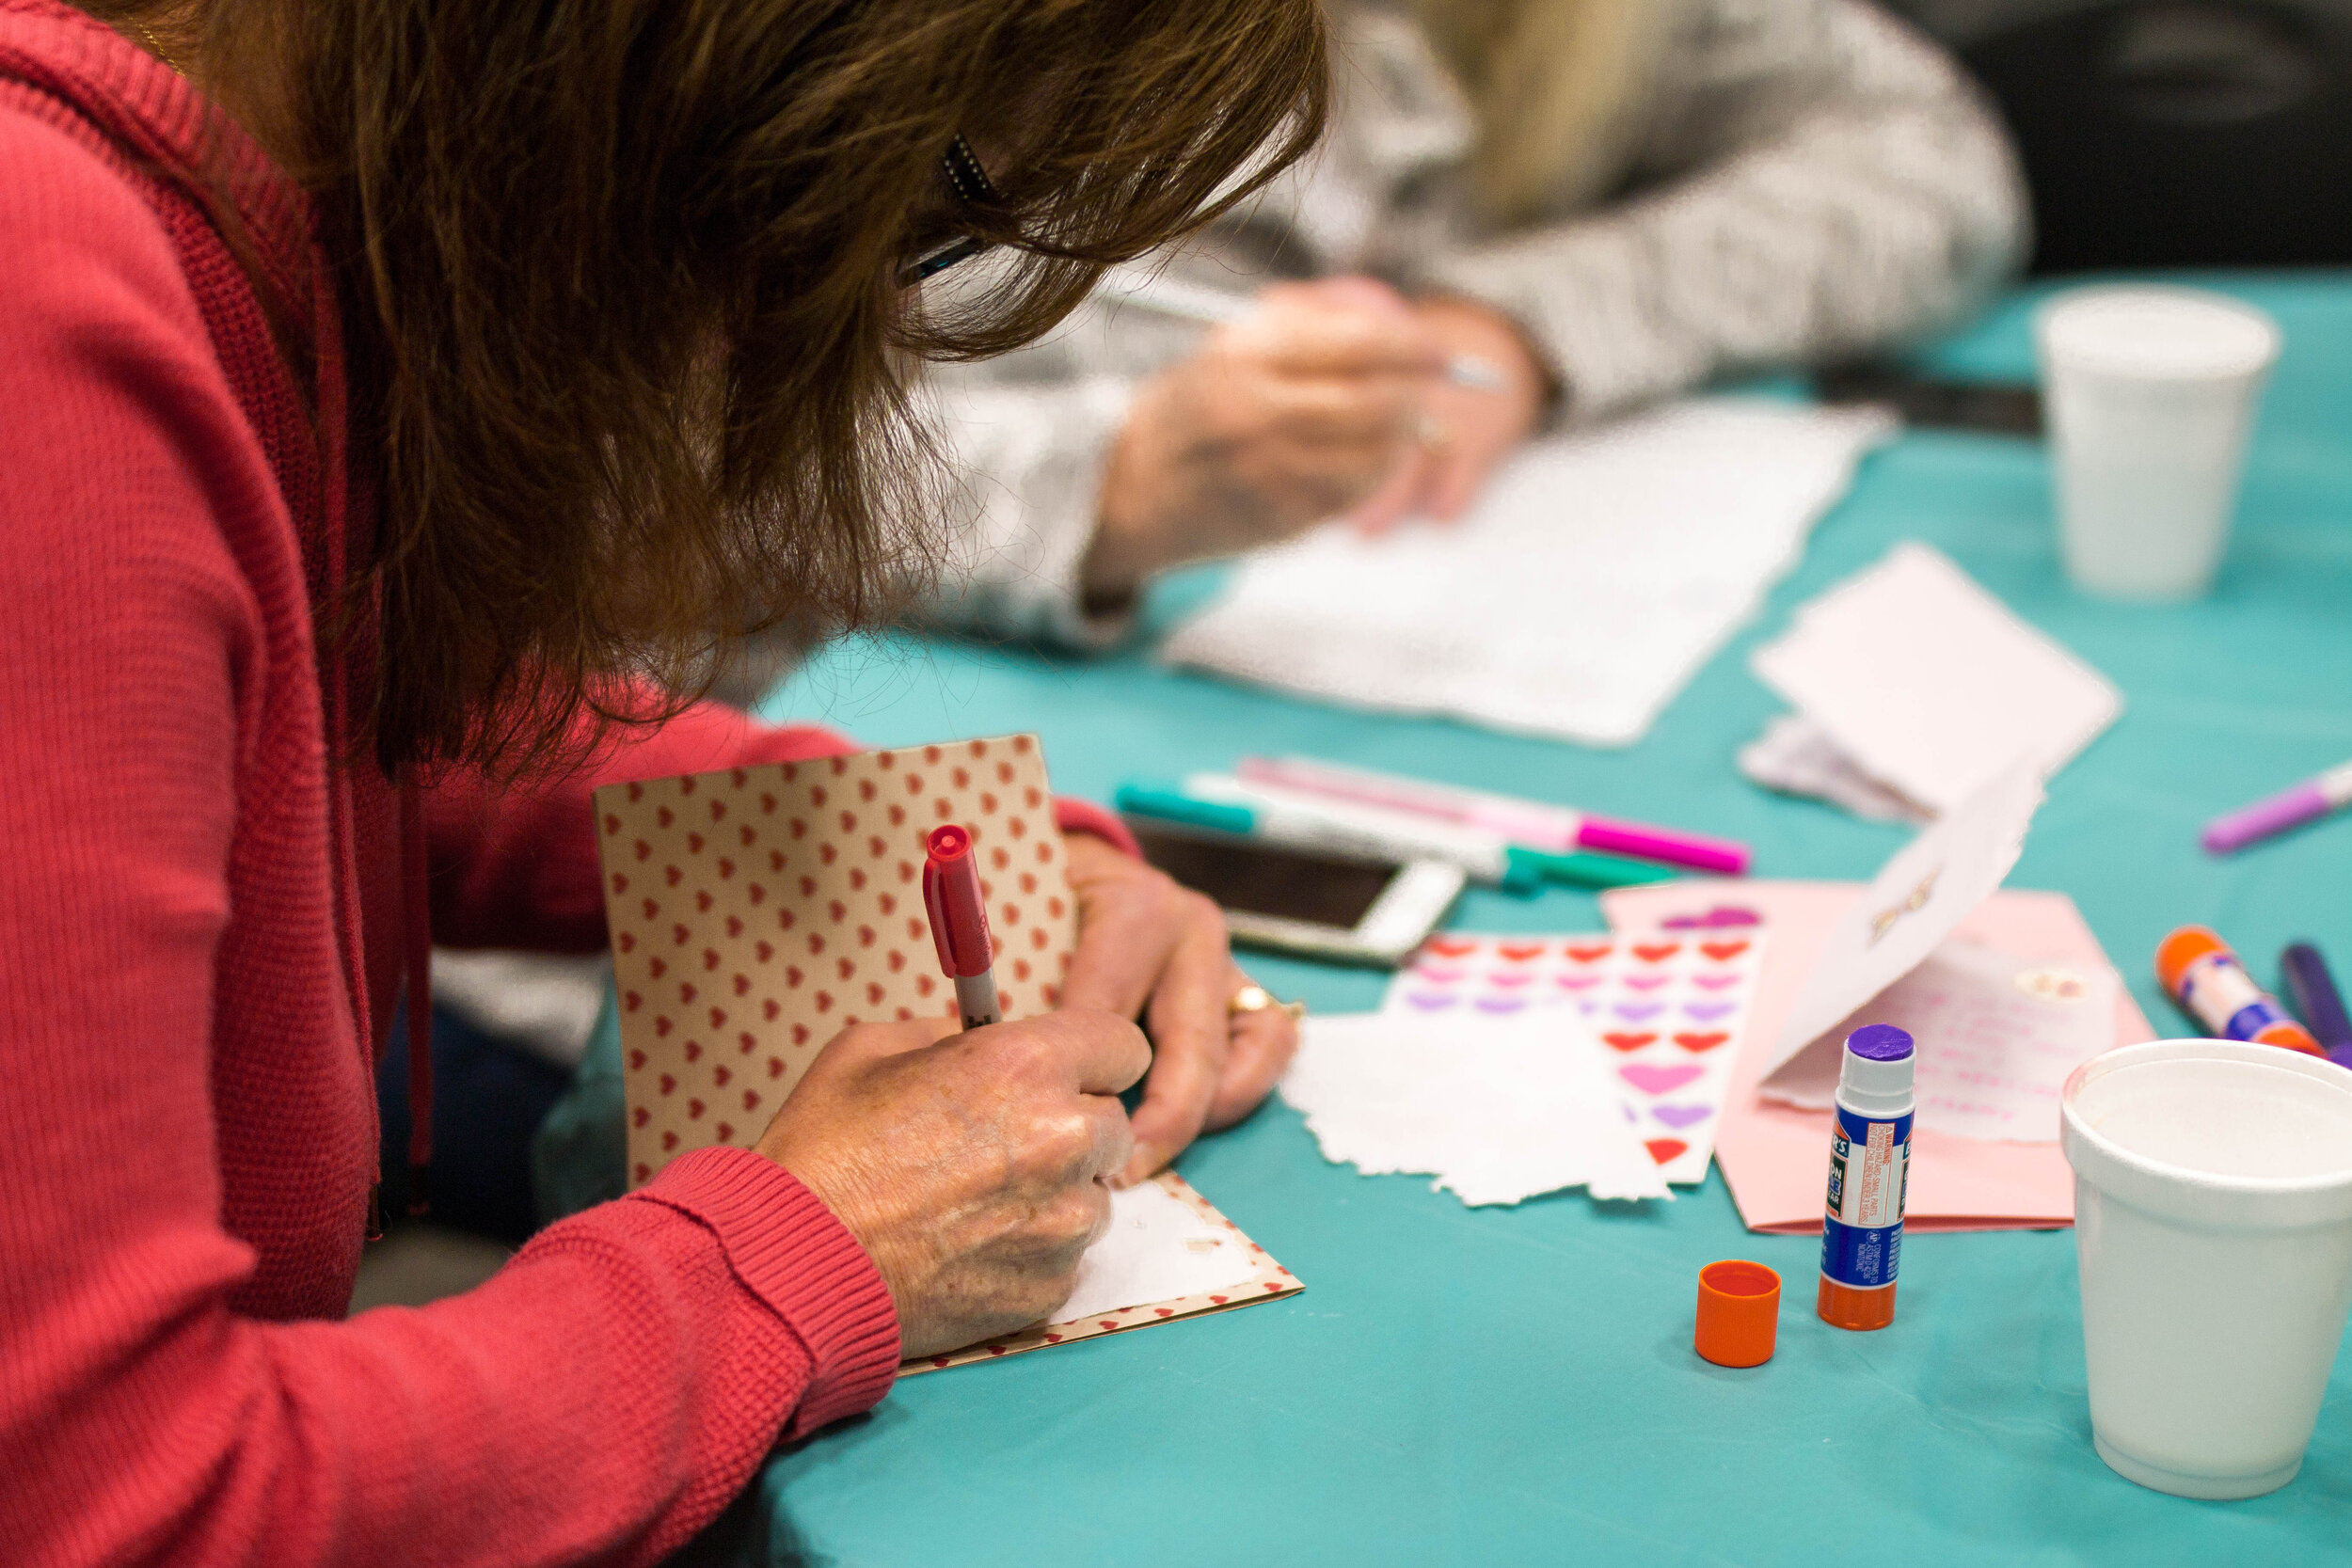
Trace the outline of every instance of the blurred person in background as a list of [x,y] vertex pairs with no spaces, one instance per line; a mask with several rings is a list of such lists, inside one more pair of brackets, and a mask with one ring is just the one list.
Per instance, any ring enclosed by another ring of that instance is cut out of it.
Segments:
[[[1916,338],[1961,319],[2014,272],[2026,246],[2024,190],[1999,122],[1952,63],[1930,41],[1859,0],[1343,0],[1334,8],[1334,123],[1319,153],[1156,266],[1181,280],[1243,293],[1272,279],[1247,318],[1210,330],[1099,296],[1052,340],[988,364],[941,366],[934,377],[962,474],[962,557],[929,613],[982,630],[1099,647],[1120,637],[1138,586],[1156,570],[1278,540],[1340,514],[1375,531],[1410,516],[1458,517],[1501,459],[1529,436],[1672,397],[1728,372],[1842,358]],[[1455,386],[1438,368],[1463,354],[1501,371],[1497,387]]]

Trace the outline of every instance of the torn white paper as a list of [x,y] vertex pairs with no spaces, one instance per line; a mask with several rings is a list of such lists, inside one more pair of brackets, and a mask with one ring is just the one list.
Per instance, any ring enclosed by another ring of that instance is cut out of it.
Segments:
[[1158,1184],[1147,1182],[1111,1194],[1111,1227],[1081,1259],[1073,1297],[1051,1316],[1057,1322],[1091,1317],[1119,1309],[1202,1294],[1248,1282],[1262,1264],[1252,1259],[1247,1243],[1232,1229],[1217,1227]]
[[1414,524],[1375,540],[1335,523],[1247,562],[1218,601],[1167,640],[1165,657],[1260,684],[1381,711],[1443,714],[1500,728],[1606,746],[1629,746],[1796,560],[1812,524],[1848,490],[1860,457],[1896,427],[1878,410],[1824,410],[1733,400],[1700,400],[1529,447],[1499,471],[1470,515],[1456,525]]
[[1949,811],[2021,752],[2034,760],[2041,780],[2053,775],[2110,724],[2122,710],[2122,697],[2110,682],[2058,642],[2021,620],[1940,553],[1922,544],[1905,542],[1880,562],[1799,609],[1789,631],[1753,653],[1751,666],[1761,680],[1791,704],[1861,775],[1932,812]]
[[1298,1054],[1280,1087],[1285,1100],[1303,1112],[1327,1160],[1354,1164],[1365,1174],[1427,1173],[1469,1205],[1509,1204],[1559,1189],[1583,1185],[1594,1198],[1670,1197],[1664,1177],[1640,1143],[1604,1072],[1600,1047],[1587,1027],[1568,1010],[1552,1009],[1508,1019],[1416,1017],[1386,1014],[1309,1017]]
[[1959,923],[1997,889],[2018,859],[2027,829],[2043,795],[2034,764],[2020,759],[1892,857],[1832,932],[1789,1014],[1781,1037],[1762,1069],[1767,1076],[1915,966],[1948,937]]
[[1818,724],[1799,714],[1781,714],[1769,721],[1765,730],[1737,754],[1738,768],[1751,781],[1780,793],[1826,800],[1866,820],[1904,822],[1915,826],[1932,820],[1934,814],[1865,773]]
[[2055,1142],[2059,1136],[2059,1094],[2074,1068],[2113,1046],[2117,976],[2106,966],[2024,958],[1956,937],[1942,943],[1916,967],[1840,1022],[1759,1085],[1762,1098],[1810,1109],[1827,1109],[1834,1100],[1844,1037],[1866,1023],[1891,1023],[1912,1034],[1918,1045],[1915,1062],[1917,1125],[1940,1132],[1992,1141]]

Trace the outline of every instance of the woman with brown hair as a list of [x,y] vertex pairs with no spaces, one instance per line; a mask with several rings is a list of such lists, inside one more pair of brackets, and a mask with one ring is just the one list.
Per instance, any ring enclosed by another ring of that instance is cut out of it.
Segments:
[[[0,1514],[17,1563],[649,1561],[710,1519],[773,1441],[867,1407],[899,1359],[1032,1320],[1061,1300],[1115,1179],[1135,1179],[1263,1095],[1292,1042],[1279,1011],[1226,1018],[1239,981],[1213,914],[1098,838],[1073,840],[1084,930],[1062,1013],[946,1038],[934,1023],[858,1027],[832,1043],[758,1145],[684,1157],[636,1194],[552,1227],[468,1296],[342,1323],[375,1178],[371,1076],[403,977],[421,1016],[428,942],[591,950],[603,932],[585,792],[597,782],[817,753],[841,742],[648,694],[691,686],[718,641],[787,616],[855,623],[926,542],[930,455],[906,390],[915,359],[993,354],[1041,334],[1080,300],[1101,264],[1165,242],[1298,154],[1322,117],[1322,37],[1309,0],[187,0],[176,6],[0,0]],[[948,309],[911,284],[986,245],[996,260]],[[1160,1057],[1133,1129],[1113,1097],[1138,1078]],[[1073,806],[1065,823],[1115,838],[1116,824]]]

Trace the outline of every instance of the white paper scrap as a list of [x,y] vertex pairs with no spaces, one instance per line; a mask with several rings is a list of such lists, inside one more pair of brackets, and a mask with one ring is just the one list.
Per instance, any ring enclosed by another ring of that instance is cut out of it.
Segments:
[[1298,1053],[1280,1087],[1284,1099],[1304,1113],[1327,1160],[1355,1164],[1363,1174],[1427,1173],[1469,1205],[1511,1204],[1562,1188],[1584,1186],[1594,1198],[1671,1197],[1665,1178],[1640,1143],[1605,1075],[1600,1045],[1584,1023],[1566,1010],[1549,1009],[1504,1020],[1453,1016],[1442,1021],[1391,1014],[1310,1016]]
[[1897,428],[1883,413],[1715,399],[1688,402],[1531,446],[1499,470],[1471,514],[1456,525],[1413,524],[1373,540],[1338,522],[1247,561],[1218,600],[1166,641],[1164,657],[1252,682],[1375,710],[1447,715],[1500,728],[1603,746],[1630,746],[1797,559],[1813,523],[1847,492],[1861,456]]
[[1842,807],[1864,820],[1902,822],[1916,826],[1933,820],[1934,814],[1865,773],[1818,724],[1799,714],[1780,714],[1769,721],[1764,731],[1737,754],[1738,768],[1751,781],[1781,793],[1821,800]]
[[2027,830],[2043,795],[2034,764],[2021,758],[1894,855],[1830,933],[1763,1070],[1767,1078],[1804,1048],[1915,967],[1948,937],[1962,921],[1998,888],[2019,857]]
[[1060,1323],[1136,1307],[1207,1293],[1251,1280],[1257,1267],[1237,1232],[1215,1226],[1168,1190],[1151,1181],[1111,1194],[1111,1227],[1081,1258],[1073,1297],[1050,1317]]
[[1949,811],[2022,752],[2046,781],[2116,720],[2123,703],[2115,686],[2060,644],[2021,620],[1938,551],[1915,542],[1899,545],[1877,564],[1828,591],[1798,610],[1788,632],[1752,654],[1752,668],[1865,776],[1933,812]]

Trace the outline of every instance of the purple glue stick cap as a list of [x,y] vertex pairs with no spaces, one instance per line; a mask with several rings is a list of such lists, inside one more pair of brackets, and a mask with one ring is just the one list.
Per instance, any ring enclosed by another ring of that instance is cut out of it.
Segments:
[[1884,1024],[1872,1024],[1857,1029],[1849,1036],[1846,1042],[1847,1049],[1854,1054],[1873,1062],[1893,1062],[1910,1058],[1914,1055],[1915,1044],[1912,1035],[1898,1027]]

